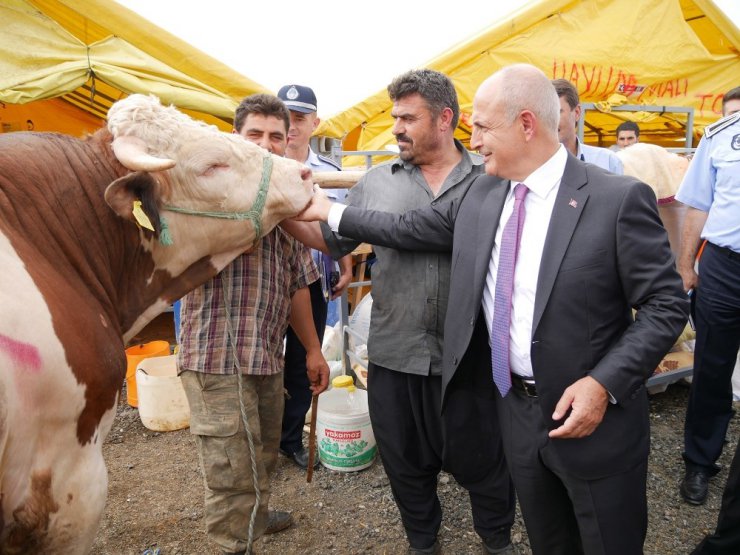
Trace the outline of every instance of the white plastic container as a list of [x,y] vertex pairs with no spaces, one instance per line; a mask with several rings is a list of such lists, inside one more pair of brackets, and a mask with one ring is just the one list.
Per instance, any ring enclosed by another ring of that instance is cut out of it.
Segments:
[[136,372],[136,380],[139,415],[144,426],[153,431],[171,431],[189,427],[190,412],[188,401],[180,378],[177,374],[176,359],[175,355],[143,359],[138,365]]
[[336,386],[332,389],[320,395],[317,416],[316,437],[320,462],[329,469],[345,472],[361,470],[370,466],[373,462],[377,453],[376,443],[370,422],[366,391],[352,388],[353,390]]

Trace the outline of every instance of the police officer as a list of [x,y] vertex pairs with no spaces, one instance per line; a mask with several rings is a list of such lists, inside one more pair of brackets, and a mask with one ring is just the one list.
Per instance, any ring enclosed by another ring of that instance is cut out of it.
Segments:
[[[732,410],[731,376],[740,344],[740,111],[740,87],[735,87],[723,97],[723,118],[707,128],[675,198],[689,206],[684,223],[678,269],[687,291],[693,291],[696,340],[694,359],[694,372],[685,423],[683,456],[687,472],[679,489],[683,499],[690,504],[699,505],[704,503],[707,495],[709,478],[715,475],[720,469],[716,462],[721,453]],[[694,271],[694,261],[702,239],[706,241],[699,263],[698,274]]]
[[[286,339],[284,386],[288,394],[284,409],[280,450],[300,467],[306,469],[308,464],[308,453],[302,443],[302,431],[306,413],[311,404],[311,394],[305,368],[305,351],[293,330],[289,328]],[[320,122],[317,112],[317,101],[314,91],[306,86],[291,84],[282,87],[278,92],[278,96],[290,111],[290,126],[288,134],[288,143],[285,155],[308,166],[313,171],[338,171],[342,168],[331,159],[316,154],[309,145],[310,138]],[[321,278],[309,286],[314,321],[318,336],[322,341],[327,320],[331,326],[338,320],[338,300],[330,302],[331,298],[339,296],[351,279],[351,258],[347,256],[340,260],[338,266],[327,256],[313,249],[312,254],[320,270]],[[346,189],[327,191],[334,200],[343,201],[346,194]],[[327,317],[331,303],[331,318]],[[332,273],[337,280],[332,282]]]

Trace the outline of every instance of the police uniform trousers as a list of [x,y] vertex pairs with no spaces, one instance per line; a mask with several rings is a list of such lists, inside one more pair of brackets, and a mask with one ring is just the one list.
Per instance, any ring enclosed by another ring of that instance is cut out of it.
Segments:
[[[508,538],[514,518],[515,501],[513,489],[504,458],[495,408],[490,356],[479,357],[469,349],[448,388],[445,409],[441,416],[441,376],[425,376],[402,373],[370,363],[368,375],[368,398],[371,423],[382,461],[411,547],[420,548],[430,547],[434,542],[441,524],[442,512],[437,492],[438,473],[442,470],[449,472],[469,493],[475,531],[483,538]],[[475,332],[479,341],[487,341],[484,322]]]
[[692,555],[737,555],[740,551],[740,442],[738,442],[726,485],[724,490],[721,507],[715,532],[707,537],[697,546]]
[[740,343],[740,254],[707,242],[699,264],[699,286],[695,293],[694,319],[696,328],[696,337],[694,357],[694,370],[685,424],[685,450],[683,456],[688,469],[705,470],[710,476],[719,471],[716,462],[721,453],[729,422],[733,415],[731,379]]
[[[306,360],[306,351],[294,331],[290,326],[286,334],[284,377],[284,387],[287,393],[283,415],[280,449],[287,453],[294,453],[302,448],[302,433],[306,414],[311,405],[312,393],[307,375]],[[319,341],[323,342],[327,312],[327,303],[323,293],[320,279],[308,285],[314,322]]]

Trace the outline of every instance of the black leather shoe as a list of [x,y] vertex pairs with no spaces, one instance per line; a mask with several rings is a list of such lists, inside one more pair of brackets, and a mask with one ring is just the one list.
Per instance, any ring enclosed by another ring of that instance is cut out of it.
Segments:
[[[303,447],[302,446],[299,450],[292,453],[289,453],[281,449],[280,452],[287,457],[293,461],[296,465],[305,470],[308,468],[308,462],[309,454],[308,450]],[[315,453],[314,458],[314,469],[319,468],[319,462],[318,453]]]
[[265,534],[273,534],[286,529],[293,525],[293,519],[291,514],[285,511],[269,510],[268,517],[267,527],[265,530]]
[[509,541],[505,546],[501,547],[494,547],[484,540],[483,541],[483,549],[487,555],[515,555],[514,546]]
[[438,540],[433,545],[427,548],[419,548],[409,547],[407,555],[440,555],[442,552],[441,545]]
[[487,555],[516,555],[516,551],[511,541],[511,526],[502,526],[493,531],[493,534],[489,537],[481,537],[484,551]]
[[701,470],[687,470],[680,487],[680,492],[683,499],[688,503],[694,505],[702,505],[706,500],[708,489],[709,474],[705,471]]

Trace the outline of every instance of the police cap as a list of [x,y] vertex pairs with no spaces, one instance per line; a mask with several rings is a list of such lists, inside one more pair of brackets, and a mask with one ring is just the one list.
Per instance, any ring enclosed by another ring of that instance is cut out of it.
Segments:
[[312,89],[306,86],[292,84],[281,87],[277,95],[284,103],[289,110],[305,113],[317,112],[317,102],[316,97]]

